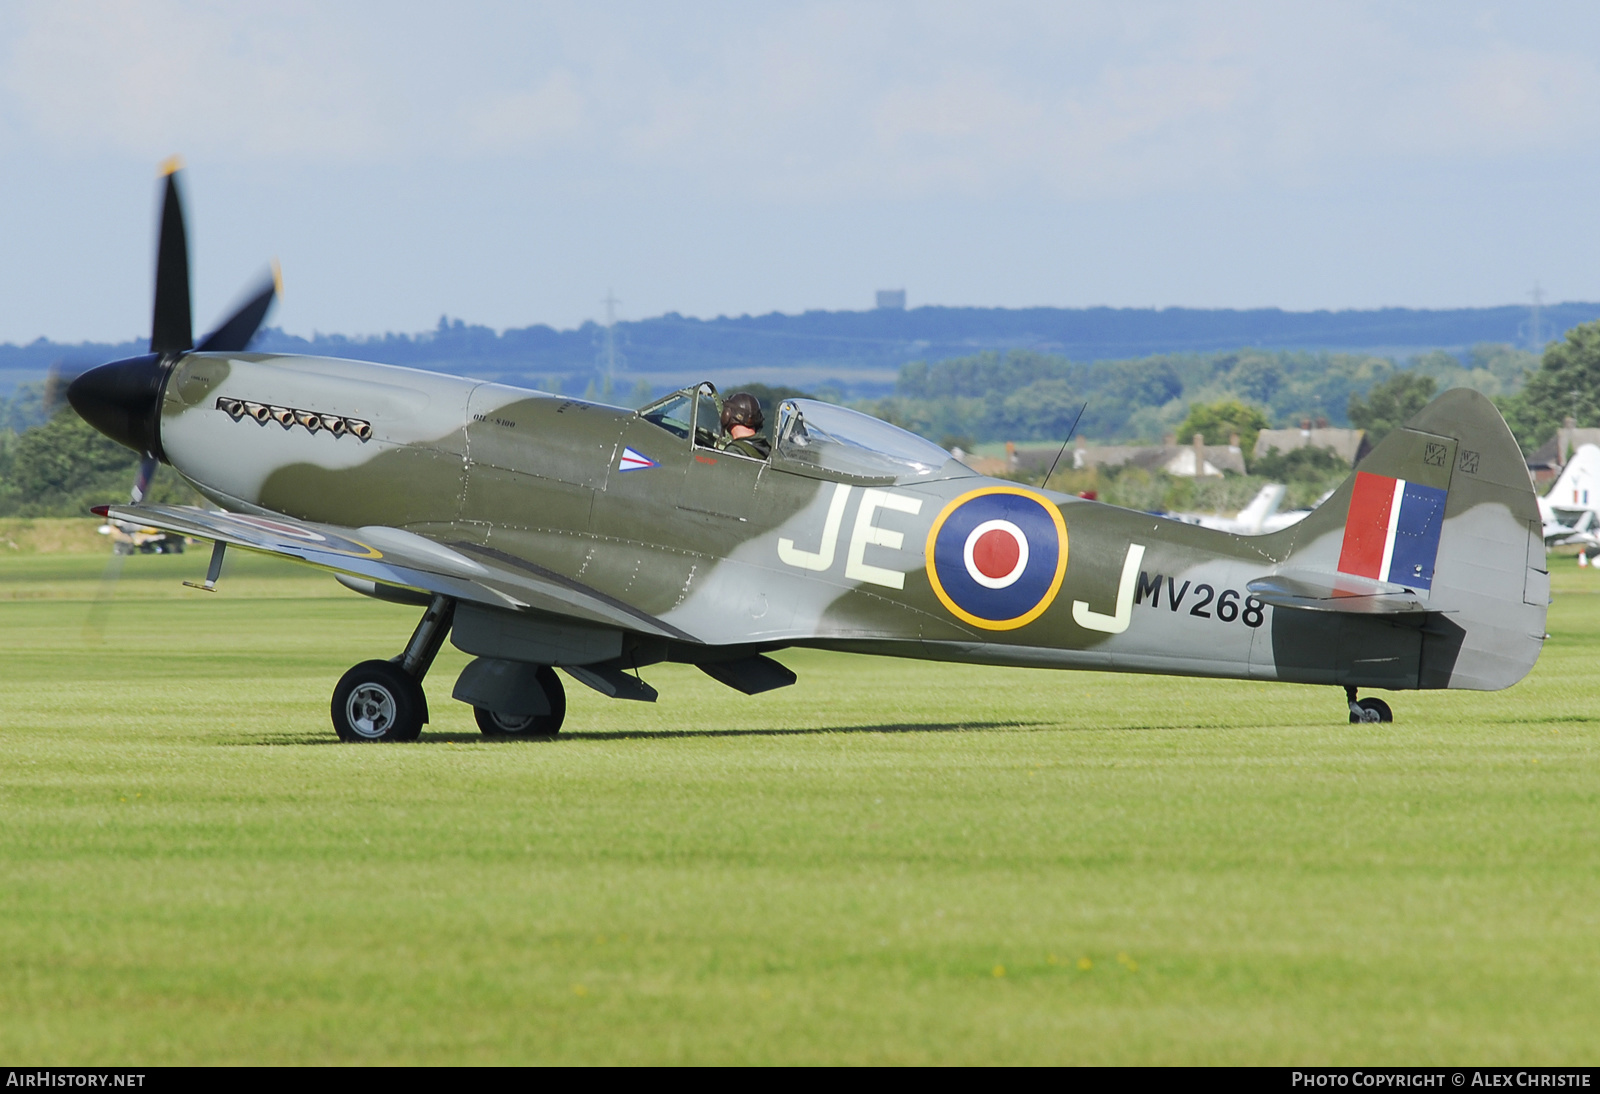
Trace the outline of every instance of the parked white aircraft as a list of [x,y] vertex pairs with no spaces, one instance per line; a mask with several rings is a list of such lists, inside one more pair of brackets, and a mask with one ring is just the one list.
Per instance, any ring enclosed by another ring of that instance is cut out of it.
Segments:
[[1600,448],[1589,443],[1578,447],[1551,489],[1538,501],[1546,545],[1581,544],[1593,547],[1600,546]]
[[1218,514],[1168,513],[1168,518],[1239,535],[1257,535],[1275,532],[1295,524],[1309,514],[1312,509],[1299,509],[1282,512],[1278,511],[1287,490],[1283,484],[1271,483],[1263,487],[1251,502],[1234,517],[1225,517]]

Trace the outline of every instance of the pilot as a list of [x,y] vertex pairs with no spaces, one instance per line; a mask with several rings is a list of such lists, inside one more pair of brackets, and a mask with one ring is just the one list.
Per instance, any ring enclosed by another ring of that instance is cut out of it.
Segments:
[[731,395],[724,401],[720,420],[723,431],[730,438],[724,446],[725,450],[764,460],[770,455],[771,447],[767,440],[758,434],[765,423],[759,400],[749,393],[739,392]]

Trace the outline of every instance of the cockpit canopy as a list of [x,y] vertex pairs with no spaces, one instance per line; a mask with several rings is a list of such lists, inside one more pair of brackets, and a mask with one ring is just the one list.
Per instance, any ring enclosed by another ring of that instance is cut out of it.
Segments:
[[[970,476],[976,474],[937,445],[907,431],[860,412],[810,399],[785,399],[768,425],[774,440],[771,462],[787,471],[830,479],[844,478],[906,483]],[[720,400],[714,386],[708,382],[670,394],[637,411],[642,418],[703,448],[721,447]]]
[[842,476],[912,482],[967,476],[976,474],[933,442],[865,414],[842,407],[808,399],[787,399],[780,405],[777,417],[774,462],[800,471],[810,470],[825,477]]
[[695,387],[682,389],[645,406],[638,411],[640,417],[686,440],[692,435],[696,444],[703,447],[716,447],[720,431],[720,414],[721,402],[714,385],[705,381]]

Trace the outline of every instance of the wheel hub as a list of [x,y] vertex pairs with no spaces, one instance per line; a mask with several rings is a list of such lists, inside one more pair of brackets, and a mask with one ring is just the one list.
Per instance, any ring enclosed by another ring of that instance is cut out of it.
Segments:
[[397,705],[395,698],[388,690],[377,684],[367,683],[359,686],[353,690],[346,704],[347,719],[352,730],[363,738],[374,739],[381,738],[396,721]]
[[495,713],[491,717],[503,732],[510,734],[523,733],[533,726],[537,717],[530,715],[519,716]]

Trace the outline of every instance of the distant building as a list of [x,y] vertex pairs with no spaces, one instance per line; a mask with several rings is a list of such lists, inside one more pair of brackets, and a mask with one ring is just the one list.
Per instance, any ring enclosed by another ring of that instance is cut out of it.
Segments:
[[906,293],[904,289],[895,290],[877,290],[876,295],[876,308],[880,310],[906,310]]
[[975,453],[967,453],[958,447],[950,449],[952,457],[980,474],[992,477],[1000,477],[1017,467],[1015,456],[1015,445],[1007,442],[1008,455],[1004,458],[979,455]]
[[[1060,466],[1069,466],[1076,470],[1130,466],[1185,477],[1195,477],[1197,469],[1201,477],[1219,477],[1226,473],[1246,474],[1243,455],[1235,436],[1229,445],[1206,445],[1197,434],[1192,444],[1180,445],[1170,436],[1160,445],[1127,446],[1123,445],[1095,445],[1081,438],[1073,446],[1070,465],[1063,459]],[[1062,451],[1059,445],[1021,447],[1008,442],[1006,464],[1010,470],[1042,475]]]
[[1225,473],[1246,474],[1242,452],[1237,442],[1227,445],[1206,445],[1197,433],[1191,444],[1180,445],[1170,436],[1160,446],[1097,446],[1081,439],[1073,450],[1073,468],[1079,470],[1097,467],[1133,466],[1183,477],[1220,477]]
[[1528,457],[1527,462],[1531,473],[1536,483],[1543,483],[1556,478],[1577,447],[1584,444],[1600,444],[1600,429],[1576,427],[1575,418],[1568,417],[1555,435]]
[[1372,449],[1364,430],[1329,428],[1325,419],[1312,420],[1307,419],[1302,421],[1299,429],[1262,430],[1258,435],[1251,458],[1258,459],[1275,450],[1284,453],[1301,448],[1329,448],[1352,467]]

